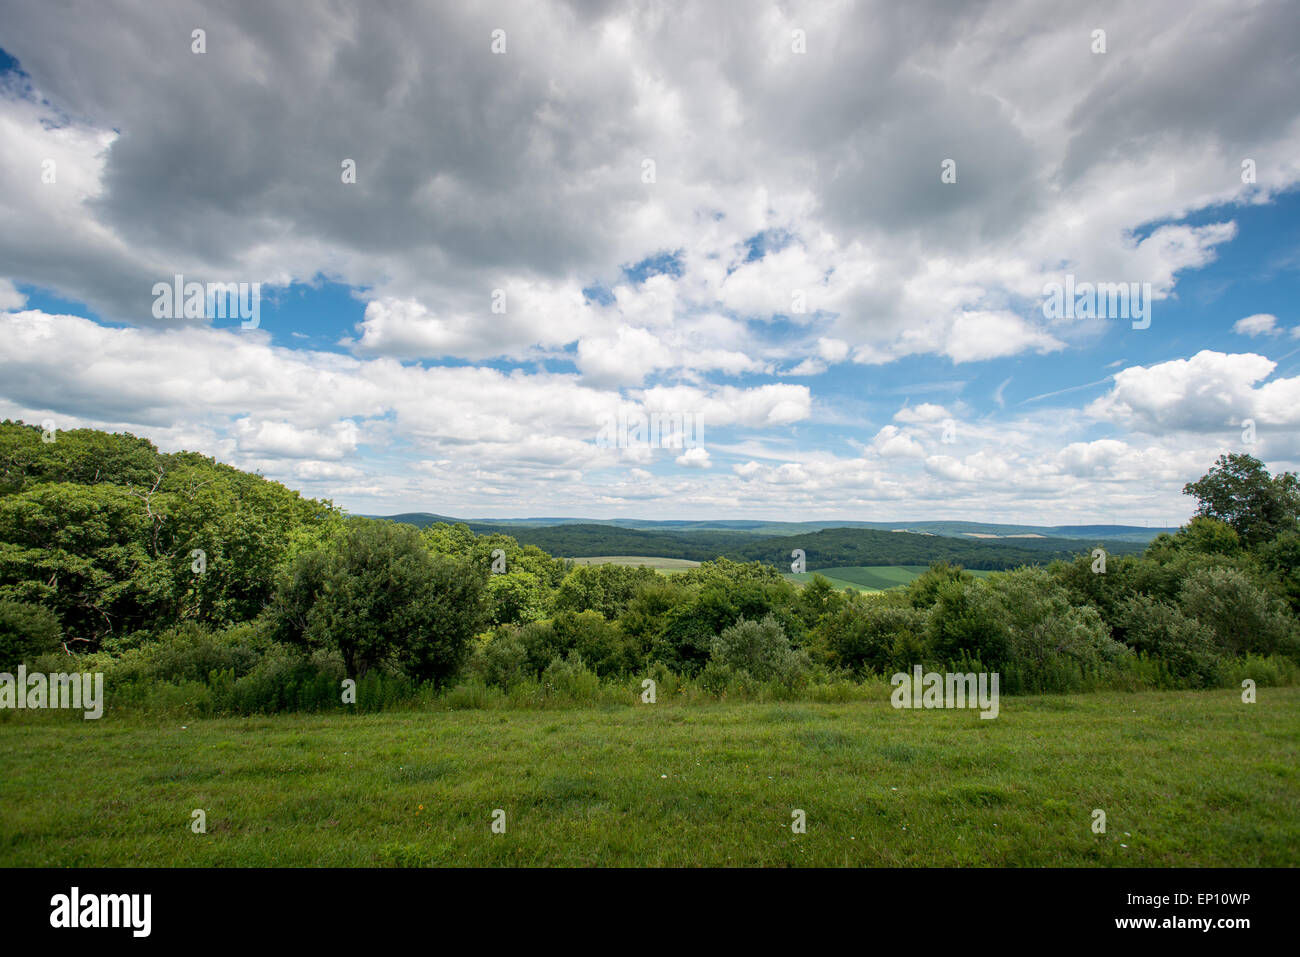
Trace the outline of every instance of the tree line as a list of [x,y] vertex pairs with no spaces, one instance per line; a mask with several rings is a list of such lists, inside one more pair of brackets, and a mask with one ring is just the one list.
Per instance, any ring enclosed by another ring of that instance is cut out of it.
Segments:
[[31,425],[0,423],[0,670],[24,661],[39,671],[104,670],[113,702],[179,703],[222,713],[339,706],[341,681],[353,678],[371,705],[414,695],[506,694],[525,700],[567,689],[632,688],[645,677],[719,696],[824,694],[914,666],[1000,671],[1004,693],[1139,687],[1210,687],[1252,677],[1261,682],[1294,680],[1300,660],[1300,491],[1293,473],[1272,476],[1251,456],[1225,455],[1185,491],[1197,501],[1196,515],[1176,533],[1160,535],[1141,553],[1044,559],[978,579],[956,562],[939,561],[905,588],[874,594],[838,591],[819,575],[804,587],[788,582],[770,562],[719,557],[675,575],[614,565],[578,566],[505,533],[479,534],[464,524],[411,525],[349,516],[332,505],[193,453],[162,454],[145,438],[80,429],[49,436]]

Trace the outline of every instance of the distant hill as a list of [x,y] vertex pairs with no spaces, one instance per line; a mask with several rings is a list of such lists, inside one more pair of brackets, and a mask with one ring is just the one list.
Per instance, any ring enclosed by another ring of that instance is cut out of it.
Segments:
[[952,537],[967,537],[989,535],[999,537],[1038,535],[1049,538],[1096,540],[1147,544],[1162,532],[1176,532],[1176,528],[1109,524],[1048,526],[951,521],[879,522],[836,520],[793,522],[758,520],[691,520],[599,519],[556,517],[458,519],[431,513],[407,513],[393,516],[375,516],[408,523],[421,527],[438,522],[463,522],[471,526],[518,527],[550,527],[566,525],[606,526],[647,531],[732,531],[764,536],[781,536],[839,528],[861,528],[924,533]]
[[[744,530],[697,523],[647,523],[654,528],[631,528],[613,523],[558,522],[550,525],[473,520],[465,522],[476,534],[504,533],[558,557],[641,556],[705,561],[724,556],[739,561],[761,561],[788,571],[794,549],[803,549],[808,570],[830,567],[927,565],[934,560],[947,560],[975,569],[1001,569],[1072,557],[1099,545],[1114,555],[1141,551],[1145,542],[1127,541],[1112,535],[1070,538],[1036,532],[1034,538],[980,538],[951,533],[959,526],[1000,529],[1003,534],[1025,534],[1017,531],[1027,526],[983,526],[972,523],[918,523],[909,531],[897,531],[886,523],[823,527],[818,523],[762,523]],[[456,521],[423,512],[388,517],[422,527],[441,521]],[[927,526],[943,526],[947,534],[931,530]],[[766,533],[775,526],[782,534]]]

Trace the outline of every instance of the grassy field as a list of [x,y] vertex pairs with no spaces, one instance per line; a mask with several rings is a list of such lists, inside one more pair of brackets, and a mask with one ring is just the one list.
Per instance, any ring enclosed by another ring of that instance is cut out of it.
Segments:
[[[97,723],[48,714],[14,713],[0,724],[0,865],[82,866],[491,865],[1274,865],[1300,865],[1300,688],[1261,688],[1257,705],[1244,705],[1235,691],[1003,698],[1000,718],[982,721],[973,711],[895,711],[882,699],[848,704],[642,704],[601,709],[425,712],[174,721],[110,714]],[[494,808],[505,810],[506,832],[494,835],[489,826]],[[207,834],[191,833],[192,810],[206,811]],[[792,810],[806,811],[807,833],[791,833]],[[1106,834],[1090,830],[1094,808],[1108,814]]]
[[[824,575],[837,589],[852,589],[871,592],[904,586],[925,571],[928,566],[853,566],[819,569],[814,573]],[[578,564],[592,565],[608,563],[651,568],[665,573],[697,567],[701,562],[674,558],[634,556],[591,556],[571,559]],[[784,573],[783,578],[803,585],[812,580],[814,572],[801,573]],[[982,577],[992,572],[971,569],[971,574]]]
[[[787,580],[803,584],[812,581],[814,574],[821,574],[839,589],[851,588],[862,591],[879,591],[904,586],[927,570],[927,566],[849,566],[819,569],[814,572],[783,574]],[[972,575],[983,577],[993,573],[980,570],[969,570]]]
[[572,559],[576,564],[589,565],[614,564],[638,567],[649,567],[663,572],[683,570],[696,567],[702,563],[693,560],[661,557],[629,556],[594,556],[592,557],[580,557]]

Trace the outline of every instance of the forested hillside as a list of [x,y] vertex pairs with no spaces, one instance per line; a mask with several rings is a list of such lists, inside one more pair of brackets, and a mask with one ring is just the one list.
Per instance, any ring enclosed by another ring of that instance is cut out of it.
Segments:
[[194,453],[163,454],[147,439],[86,429],[45,433],[37,427],[7,421],[0,424],[0,598],[29,605],[35,618],[54,624],[68,648],[97,647],[110,640],[187,621],[223,626],[255,618],[270,598],[278,570],[298,552],[316,546],[343,517],[330,503],[308,499],[284,486]]
[[[1098,545],[1115,554],[1139,553],[1144,546],[1133,542],[1094,539],[1028,538],[1011,541],[962,538],[861,528],[835,528],[783,536],[759,536],[743,531],[697,530],[679,532],[623,528],[611,525],[567,524],[548,526],[500,525],[468,522],[469,529],[481,534],[505,534],[557,556],[636,555],[708,561],[720,557],[742,562],[758,561],[788,570],[793,549],[804,549],[808,570],[851,565],[925,565],[935,561],[950,561],[974,569],[1007,569],[1069,557]],[[394,516],[394,520],[428,525],[417,516]]]

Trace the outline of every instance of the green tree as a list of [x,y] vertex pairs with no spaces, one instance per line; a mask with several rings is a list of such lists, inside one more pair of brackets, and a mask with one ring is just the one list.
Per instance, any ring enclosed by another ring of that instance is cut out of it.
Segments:
[[1000,608],[1000,618],[1007,630],[1007,661],[1014,666],[1014,682],[1007,685],[1011,692],[1062,691],[1078,690],[1077,681],[1086,673],[1096,674],[1103,665],[1116,662],[1129,652],[1124,645],[1115,641],[1097,609],[1088,605],[1073,605],[1069,590],[1057,582],[1047,570],[1039,567],[1026,567],[990,576],[985,585]]
[[580,612],[589,610],[598,612],[607,619],[614,619],[621,615],[640,590],[660,577],[653,569],[605,563],[597,565],[579,565],[570,570],[561,583],[555,596],[556,611]]
[[1185,485],[1183,492],[1198,500],[1197,514],[1219,519],[1232,527],[1249,548],[1275,538],[1284,531],[1294,530],[1300,517],[1300,482],[1295,473],[1286,472],[1271,477],[1262,462],[1247,454],[1232,453],[1220,456],[1207,474],[1197,481]]
[[953,662],[963,657],[978,659],[984,666],[996,670],[1009,658],[1009,635],[1000,604],[983,582],[952,580],[939,585],[927,622],[927,641],[930,652],[938,662]]
[[445,681],[455,673],[467,653],[469,641],[485,622],[484,573],[462,560],[429,552],[416,529],[388,522],[352,518],[343,533],[323,553],[302,554],[284,576],[273,609],[275,631],[290,637],[297,635],[308,645],[337,649],[350,675],[357,675],[382,662],[392,663],[419,680]]
[[921,660],[918,656],[922,648],[925,630],[925,612],[890,596],[855,594],[835,613],[826,617],[819,627],[831,656],[831,664],[849,669],[860,675],[873,672],[880,673],[907,668]]
[[971,582],[975,578],[968,572],[964,571],[960,565],[953,565],[946,561],[937,561],[931,563],[928,569],[908,584],[905,591],[913,607],[927,610],[936,602],[940,588],[949,583]]
[[145,628],[165,618],[171,599],[171,571],[166,561],[153,552],[153,526],[139,499],[128,490],[108,483],[86,486],[67,483],[34,484],[21,492],[0,498],[0,598],[39,603],[57,614],[66,640],[91,649],[109,635]]

